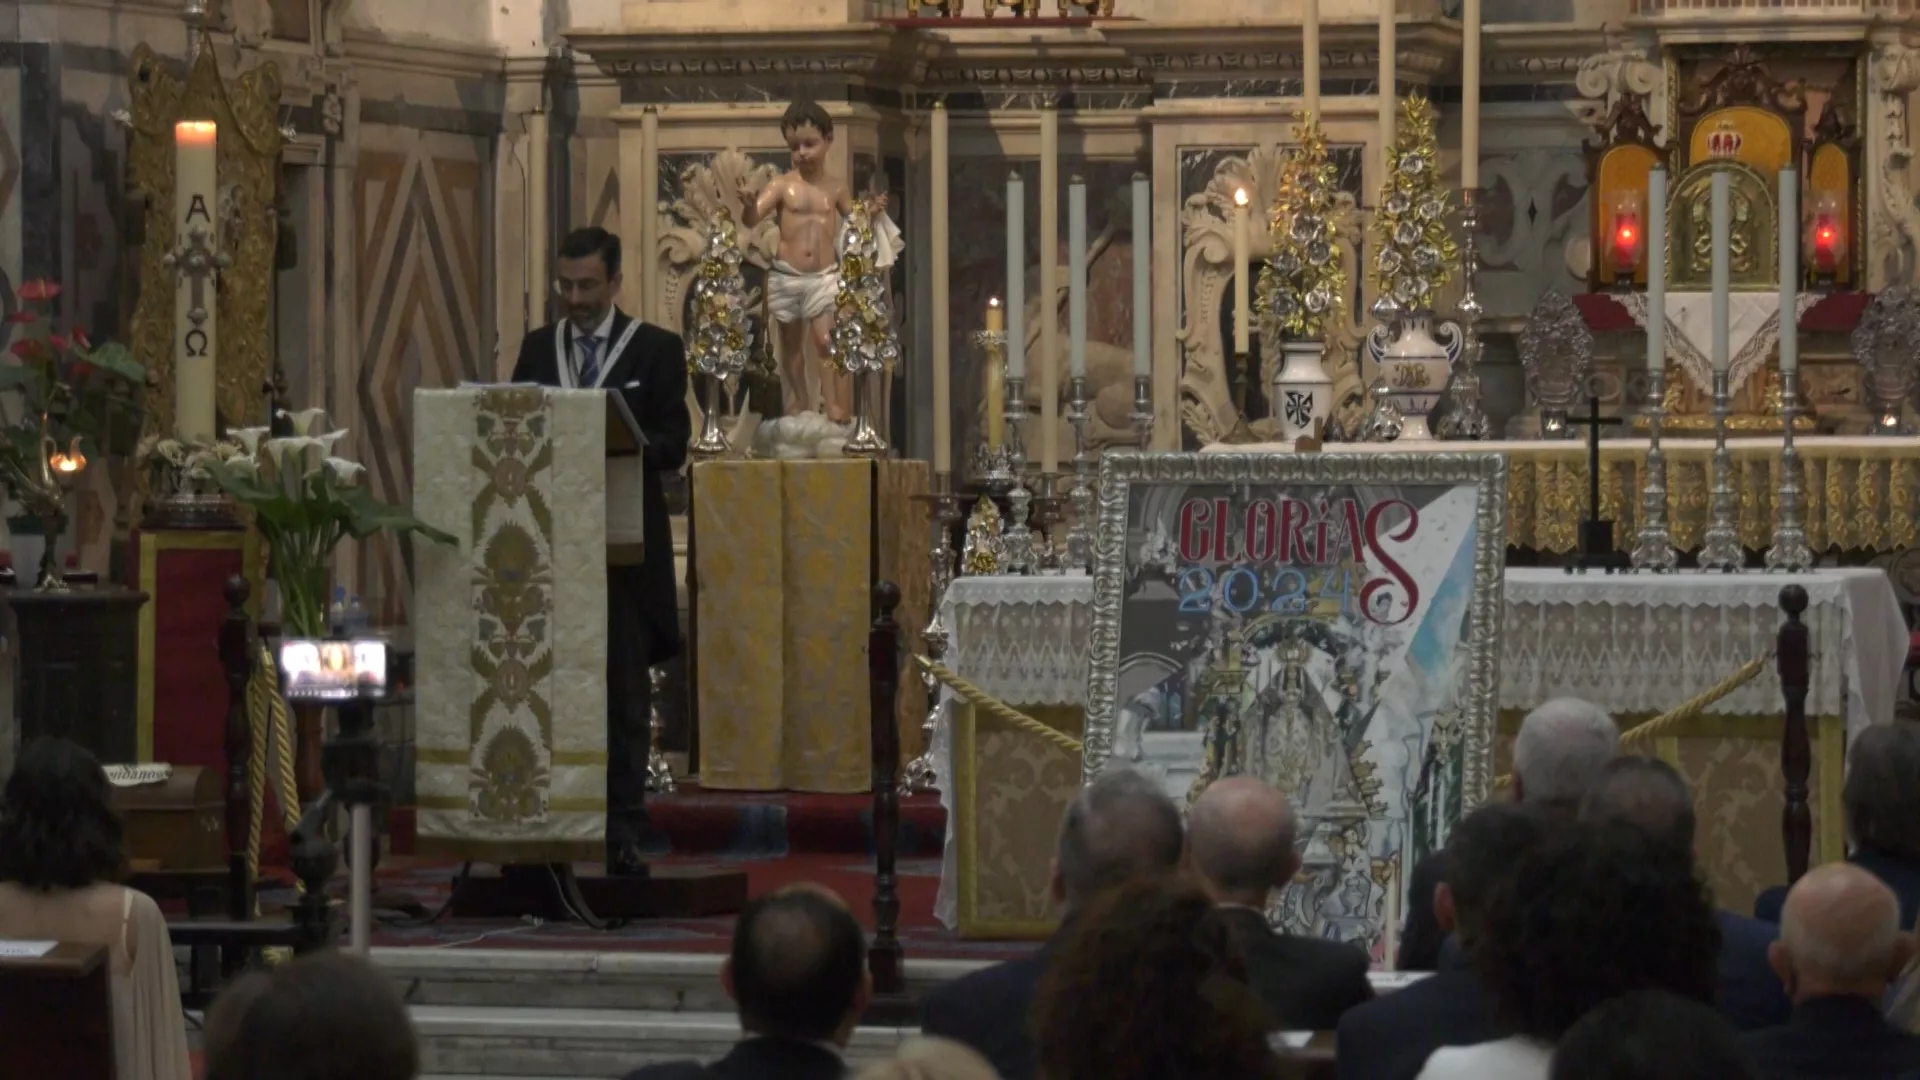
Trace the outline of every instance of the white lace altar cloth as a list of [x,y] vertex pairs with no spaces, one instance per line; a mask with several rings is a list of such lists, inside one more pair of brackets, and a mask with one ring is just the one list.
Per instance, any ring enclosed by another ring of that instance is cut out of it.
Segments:
[[[1779,299],[1777,292],[1734,292],[1729,294],[1729,394],[1737,393],[1750,375],[1762,368],[1780,336]],[[1712,293],[1685,292],[1666,295],[1667,352],[1701,392],[1712,392]],[[1648,302],[1645,293],[1623,294],[1621,304],[1639,325],[1647,326]],[[1816,294],[1797,293],[1795,321],[1821,298]]]
[[[1869,724],[1890,723],[1909,638],[1891,581],[1880,568],[1834,569],[1789,577],[1762,573],[1643,575],[1570,574],[1554,568],[1506,570],[1498,707],[1525,710],[1556,696],[1582,697],[1616,714],[1659,713],[1709,688],[1745,663],[1771,651],[1779,624],[1778,593],[1790,581],[1807,589],[1811,647],[1809,716],[1845,715],[1850,734]],[[989,694],[1012,705],[1084,705],[1088,671],[1087,636],[1091,626],[1092,580],[1086,574],[1048,577],[962,577],[949,588],[942,610],[950,636],[946,665]],[[1706,711],[1724,715],[1775,715],[1783,709],[1778,678],[1772,666]],[[944,715],[935,732],[933,753],[948,821],[956,820],[950,785],[952,693],[942,691]],[[957,926],[957,847],[950,829],[934,914],[948,928]]]

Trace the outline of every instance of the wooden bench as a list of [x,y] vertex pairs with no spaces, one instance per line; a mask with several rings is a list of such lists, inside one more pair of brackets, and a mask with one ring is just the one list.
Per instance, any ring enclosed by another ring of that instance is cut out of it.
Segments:
[[0,1080],[115,1080],[115,1053],[109,979],[108,951],[104,946],[61,943],[40,957],[0,957],[0,1048]]

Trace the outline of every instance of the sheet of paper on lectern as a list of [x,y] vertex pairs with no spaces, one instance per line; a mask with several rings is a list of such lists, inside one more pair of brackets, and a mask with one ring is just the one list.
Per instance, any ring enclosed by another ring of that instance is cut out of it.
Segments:
[[604,843],[606,747],[606,395],[518,386],[415,392],[415,513],[458,537],[456,546],[416,545],[416,779],[420,851],[493,862],[573,861],[600,857]]

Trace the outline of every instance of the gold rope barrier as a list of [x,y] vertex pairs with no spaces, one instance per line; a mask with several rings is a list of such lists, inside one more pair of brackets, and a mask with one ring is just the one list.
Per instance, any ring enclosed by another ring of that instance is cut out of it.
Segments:
[[[1726,697],[1757,676],[1774,657],[1770,651],[1746,663],[1713,686],[1690,698],[1675,708],[1634,726],[1621,734],[1620,742],[1623,747],[1637,747],[1702,714],[1706,708]],[[1496,778],[1495,788],[1511,787],[1512,775],[1507,774]]]
[[994,698],[941,664],[917,655],[913,658],[926,670],[977,708],[983,709],[992,715],[1043,738],[1069,753],[1080,753],[1083,747],[1082,742],[1010,707]]
[[274,745],[284,827],[290,837],[300,820],[296,777],[289,710],[278,689],[277,668],[270,651],[262,644],[248,687],[248,708],[252,737],[249,765],[251,788],[251,824],[249,842],[249,866],[257,874],[263,822],[269,733]]

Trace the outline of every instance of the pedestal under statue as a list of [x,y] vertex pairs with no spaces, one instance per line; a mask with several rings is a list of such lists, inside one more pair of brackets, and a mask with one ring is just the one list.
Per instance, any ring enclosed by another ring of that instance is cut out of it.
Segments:
[[[784,418],[764,424],[761,439],[777,457],[836,457],[852,415],[852,378],[832,362],[831,343],[840,283],[840,222],[854,207],[849,181],[826,171],[833,140],[833,121],[818,103],[802,99],[788,106],[780,127],[791,154],[792,167],[757,190],[741,191],[747,226],[774,216],[779,230],[778,251],[767,278],[767,313],[773,325],[781,375]],[[867,195],[880,239],[876,269],[888,271],[904,247],[898,227],[885,216],[886,193]],[[809,352],[816,379],[810,377]]]

